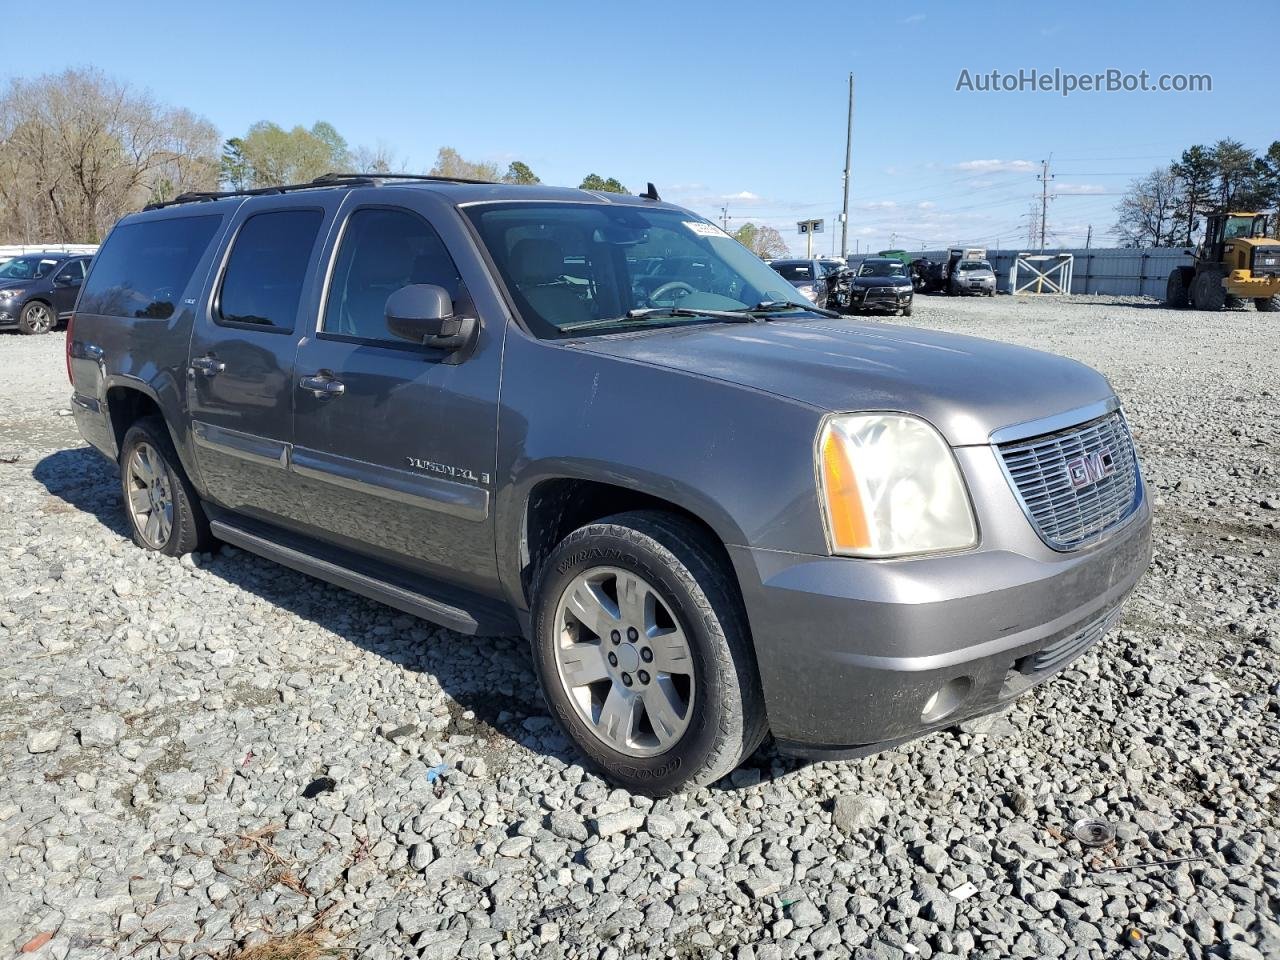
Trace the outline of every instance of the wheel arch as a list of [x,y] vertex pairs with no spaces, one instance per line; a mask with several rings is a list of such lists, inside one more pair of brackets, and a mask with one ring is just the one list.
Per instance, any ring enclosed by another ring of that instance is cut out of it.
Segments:
[[165,415],[163,402],[158,392],[150,385],[138,378],[109,378],[105,396],[105,404],[107,417],[115,443],[116,455],[122,450],[124,437],[130,427],[142,417],[156,416],[163,422],[173,444],[182,468],[197,490],[202,493],[199,476],[186,445],[182,442],[169,417]]
[[687,505],[636,487],[599,479],[570,476],[548,476],[540,479],[530,487],[520,507],[519,551],[516,560],[519,570],[519,596],[525,610],[531,606],[533,589],[541,565],[557,544],[576,529],[609,516],[636,510],[650,510],[678,516],[701,530],[706,536],[707,542],[737,589],[738,581],[726,547],[727,538],[698,511]]

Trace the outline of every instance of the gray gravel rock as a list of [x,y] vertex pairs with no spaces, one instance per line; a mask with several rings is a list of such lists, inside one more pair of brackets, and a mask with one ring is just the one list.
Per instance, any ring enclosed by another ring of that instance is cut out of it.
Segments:
[[[464,638],[230,548],[174,560],[138,551],[124,534],[115,469],[82,445],[64,408],[63,337],[0,336],[0,449],[21,453],[0,470],[0,769],[0,955],[16,955],[37,934],[52,933],[37,960],[229,956],[322,919],[337,946],[367,960],[430,957],[601,960],[678,956],[720,960],[1102,957],[1280,957],[1280,774],[1280,513],[1280,477],[1274,313],[1169,311],[1145,301],[918,298],[911,323],[1059,351],[1101,368],[1123,397],[1156,513],[1154,561],[1116,629],[1053,679],[1010,704],[1007,712],[855,761],[802,764],[764,748],[725,784],[658,801],[627,796],[585,768],[532,689],[527,642],[514,637]],[[1088,815],[1116,824],[1116,846],[1086,851],[1069,834],[1072,822]],[[1190,855],[1200,861],[1160,868],[1104,870]],[[1128,929],[1145,931],[1142,948],[1123,946]]]

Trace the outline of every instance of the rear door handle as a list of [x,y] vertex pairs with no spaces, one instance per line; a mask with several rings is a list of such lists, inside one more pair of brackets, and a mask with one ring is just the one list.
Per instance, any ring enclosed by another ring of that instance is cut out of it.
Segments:
[[340,381],[324,373],[302,377],[299,382],[299,387],[310,392],[319,399],[330,399],[343,395],[345,391],[345,385]]
[[225,363],[212,356],[205,356],[196,358],[190,360],[190,366],[192,370],[197,371],[208,377],[212,377],[225,370]]

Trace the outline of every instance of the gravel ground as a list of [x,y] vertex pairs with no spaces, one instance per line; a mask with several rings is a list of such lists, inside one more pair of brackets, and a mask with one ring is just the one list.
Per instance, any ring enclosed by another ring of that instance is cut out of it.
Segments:
[[[1058,350],[1104,370],[1127,403],[1157,508],[1155,560],[1115,633],[1006,714],[857,762],[798,764],[763,748],[729,783],[658,803],[625,794],[583,770],[538,700],[524,643],[510,638],[462,638],[235,550],[174,560],[141,552],[125,537],[113,468],[82,445],[68,415],[61,333],[38,339],[0,334],[0,783],[0,955],[26,949],[32,957],[219,957],[264,944],[283,960],[332,941],[365,957],[950,957],[1280,957],[1280,683],[1280,472],[1276,416],[1280,369],[1276,320],[1257,312],[1171,313],[1144,301],[1026,302],[922,298],[912,322]],[[1086,814],[1116,823],[1115,846],[1084,851],[1069,827]]]

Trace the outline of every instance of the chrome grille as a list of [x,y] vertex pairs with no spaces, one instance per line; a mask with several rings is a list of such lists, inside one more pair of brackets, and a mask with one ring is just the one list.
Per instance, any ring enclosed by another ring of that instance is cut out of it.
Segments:
[[[1050,434],[1000,444],[997,448],[1007,472],[1031,523],[1045,542],[1059,551],[1078,547],[1128,518],[1137,505],[1138,469],[1132,439],[1121,412],[1116,411],[1084,424]],[[1112,473],[1077,485],[1070,472],[1084,462],[1099,462],[1096,458],[1109,456]]]

